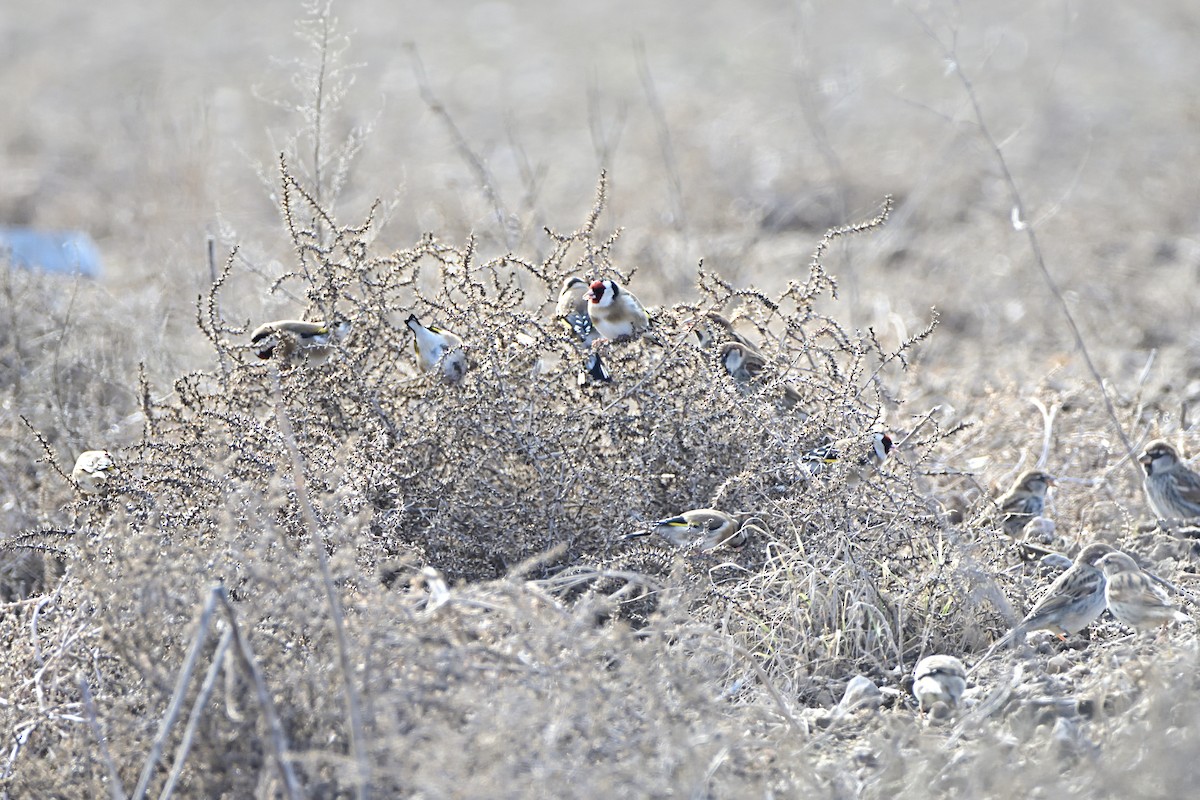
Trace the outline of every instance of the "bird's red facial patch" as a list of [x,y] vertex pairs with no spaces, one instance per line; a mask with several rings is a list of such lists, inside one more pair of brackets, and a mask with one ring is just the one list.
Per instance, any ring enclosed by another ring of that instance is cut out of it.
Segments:
[[587,295],[591,302],[598,304],[605,294],[606,287],[603,281],[597,280],[590,285],[590,289]]

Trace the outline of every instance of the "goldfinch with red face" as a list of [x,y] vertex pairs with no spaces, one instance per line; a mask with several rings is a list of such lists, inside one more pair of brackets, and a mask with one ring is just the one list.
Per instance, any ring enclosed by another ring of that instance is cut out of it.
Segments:
[[649,329],[649,317],[637,297],[621,286],[615,280],[595,280],[590,286],[586,296],[588,300],[588,315],[595,330],[604,338],[614,340],[633,337]]
[[469,367],[461,338],[453,333],[434,326],[424,326],[414,314],[410,314],[405,325],[414,333],[414,348],[420,368],[427,372],[439,369],[444,379],[451,383],[456,383],[462,379]]
[[257,356],[264,360],[277,356],[280,362],[289,366],[320,366],[331,360],[337,345],[349,335],[351,324],[348,320],[339,320],[331,324],[319,323],[296,320],[278,320],[262,324],[251,333],[251,342]]
[[[566,278],[561,289],[555,315],[575,336],[584,350],[590,350],[592,343],[601,337],[594,327],[588,312],[588,296],[590,288],[586,281],[576,276]],[[583,374],[579,375],[581,383],[586,382],[586,376],[590,376],[597,381],[610,382],[612,378],[599,353],[591,351],[586,357]]]

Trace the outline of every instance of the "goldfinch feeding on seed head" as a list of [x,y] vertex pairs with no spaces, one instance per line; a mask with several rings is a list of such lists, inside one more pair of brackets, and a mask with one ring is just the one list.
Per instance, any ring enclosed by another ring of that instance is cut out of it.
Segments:
[[930,655],[918,662],[913,673],[914,681],[912,691],[917,700],[921,711],[929,711],[935,703],[941,702],[951,709],[957,706],[966,688],[966,670],[960,659],[946,655]]
[[996,501],[1001,510],[1004,530],[1008,536],[1016,538],[1020,536],[1026,524],[1036,517],[1041,516],[1044,510],[1047,490],[1054,485],[1054,478],[1045,472],[1038,470],[1024,472],[1008,492]]
[[291,366],[319,366],[328,362],[332,356],[336,345],[346,338],[350,331],[351,323],[347,320],[340,320],[332,324],[326,324],[294,320],[279,320],[262,324],[251,333],[251,342],[259,359],[269,359],[278,354],[280,361]]
[[1156,440],[1147,445],[1139,460],[1146,472],[1144,486],[1154,513],[1161,519],[1188,519],[1200,517],[1200,475],[1190,469],[1181,461],[1175,448],[1163,440]]
[[406,320],[407,327],[414,333],[414,349],[422,370],[431,371],[440,366],[443,377],[448,381],[454,383],[462,379],[468,369],[468,364],[462,340],[459,336],[434,326],[424,326],[413,313]]
[[853,448],[853,440],[845,440],[815,448],[806,452],[802,458],[810,473],[815,474],[822,470],[824,466],[841,462],[844,457],[849,459],[850,469],[847,475],[850,482],[858,482],[869,476],[870,472],[883,464],[893,448],[893,441],[888,433],[874,432],[871,437],[869,449],[855,457],[852,450],[848,452],[843,448]]
[[1191,618],[1175,607],[1162,589],[1158,587],[1148,575],[1140,569],[1132,557],[1122,552],[1111,552],[1097,562],[1107,579],[1107,583],[1104,594],[1108,609],[1118,621],[1140,632],[1176,621],[1189,621]]
[[92,495],[98,494],[103,490],[105,482],[118,470],[110,454],[103,450],[89,450],[80,454],[76,461],[71,474],[72,479],[82,493]]
[[641,531],[627,535],[626,539],[657,533],[675,545],[682,547],[695,547],[705,551],[714,549],[723,545],[736,549],[743,547],[750,536],[743,526],[744,520],[715,509],[705,508],[688,511],[677,516],[655,522],[650,531]]
[[597,280],[592,283],[586,295],[588,302],[588,315],[595,330],[603,337],[611,340],[633,337],[649,328],[649,318],[638,298],[613,280]]
[[[601,338],[593,325],[588,312],[588,294],[590,289],[586,281],[581,278],[573,276],[566,279],[561,289],[555,316],[574,333],[583,349],[589,349],[593,342]],[[598,353],[593,352],[588,355],[585,362],[584,371],[579,377],[581,383],[585,382],[589,374],[593,379],[604,382],[611,382],[611,376]]]

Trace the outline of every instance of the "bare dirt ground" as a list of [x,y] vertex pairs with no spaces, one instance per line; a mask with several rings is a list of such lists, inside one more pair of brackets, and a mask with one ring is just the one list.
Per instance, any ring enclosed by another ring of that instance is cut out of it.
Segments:
[[[1032,603],[1057,572],[1022,558],[1001,532],[992,500],[1035,464],[1056,475],[1044,547],[1069,554],[1099,538],[1188,592],[1197,587],[1193,542],[1155,527],[1134,457],[1151,437],[1200,453],[1197,315],[1200,14],[1191,4],[797,3],[392,3],[346,0],[325,17],[298,4],[46,2],[0,14],[0,225],[85,231],[98,243],[107,272],[95,283],[5,269],[0,297],[0,591],[0,789],[6,797],[532,797],[794,797],[1184,797],[1195,792],[1200,722],[1194,623],[1135,638],[1108,616],[1065,643],[1043,633],[985,663],[950,720],[920,716],[907,680],[919,657],[941,651],[973,663]],[[655,312],[653,340],[611,345],[612,385],[578,384],[576,346],[550,321],[561,280],[569,274],[621,278]],[[253,357],[248,332],[266,319],[349,317],[355,332],[329,366],[291,369]],[[756,513],[761,524],[745,549],[704,553],[620,539],[658,519],[706,505]],[[769,354],[763,378],[739,388],[690,332],[704,310],[724,310]],[[421,376],[411,355],[410,311],[462,335],[472,368],[457,387]],[[832,438],[852,449],[883,428],[903,441],[883,468],[853,486],[843,465],[809,477],[800,454]],[[103,494],[80,496],[65,474],[86,449],[109,449],[122,470]],[[867,676],[883,693],[857,710],[838,703],[853,676]],[[828,229],[874,219],[888,206],[887,222],[822,242]],[[804,396],[798,409],[779,408],[785,382]]]

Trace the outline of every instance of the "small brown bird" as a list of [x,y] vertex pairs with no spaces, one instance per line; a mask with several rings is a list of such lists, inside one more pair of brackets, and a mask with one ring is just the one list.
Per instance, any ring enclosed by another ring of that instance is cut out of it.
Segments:
[[700,550],[707,551],[722,546],[739,549],[747,543],[749,535],[744,525],[749,515],[740,515],[736,517],[715,509],[704,508],[687,511],[677,516],[655,522],[650,530],[640,531],[627,535],[626,539],[657,533],[675,545],[682,547],[696,547]]
[[1107,578],[1105,594],[1108,609],[1119,622],[1140,632],[1176,621],[1191,621],[1190,617],[1175,607],[1164,592],[1146,573],[1142,571],[1132,557],[1122,552],[1114,552],[1104,556],[1098,563]]
[[746,384],[758,377],[766,366],[766,360],[758,350],[749,345],[736,341],[728,341],[722,345],[719,354],[720,361],[727,371],[738,383]]
[[75,462],[71,475],[72,480],[82,494],[95,495],[101,493],[108,479],[117,472],[117,467],[111,455],[105,450],[89,450],[80,454]]
[[1036,517],[1041,516],[1044,510],[1047,490],[1054,485],[1054,477],[1040,470],[1032,470],[1022,474],[1012,488],[996,502],[1001,510],[1004,532],[1010,537],[1019,538],[1026,524]]
[[[576,276],[566,278],[560,292],[555,317],[575,335],[582,350],[589,351],[593,342],[601,338],[593,325],[588,312],[588,294],[591,289],[585,280]],[[585,359],[584,372],[599,381],[610,382],[612,379],[598,352],[589,352]],[[585,383],[586,377],[581,374],[580,381]]]
[[758,349],[750,339],[738,331],[730,320],[720,313],[713,311],[705,314],[703,319],[699,319],[693,329],[701,348],[706,348],[722,341],[733,341],[757,351]]
[[1181,461],[1175,448],[1163,440],[1157,440],[1148,444],[1139,459],[1146,472],[1144,487],[1154,513],[1161,519],[1189,519],[1200,517],[1200,475],[1190,469]]
[[913,673],[914,680],[912,691],[917,700],[921,711],[928,712],[937,703],[942,702],[950,709],[954,709],[958,704],[965,690],[967,674],[963,663],[957,658],[947,655],[930,655],[918,662]]
[[424,326],[414,314],[410,314],[406,322],[407,327],[414,332],[414,349],[421,368],[428,372],[440,367],[444,379],[452,383],[460,382],[468,368],[468,364],[461,337],[435,326]]
[[1105,575],[1097,565],[1101,559],[1118,551],[1106,543],[1094,542],[1084,547],[1077,555],[1069,568],[1052,583],[1024,618],[1009,632],[989,648],[972,669],[976,668],[995,651],[1015,641],[1023,640],[1027,634],[1037,630],[1048,630],[1062,637],[1079,632],[1098,619],[1105,609]]
[[330,324],[291,320],[278,320],[262,324],[251,333],[251,343],[258,358],[266,360],[277,354],[281,362],[290,366],[320,366],[328,362],[334,354],[337,345],[347,337],[351,328],[351,322],[343,319]]
[[650,324],[648,315],[637,297],[613,280],[597,280],[592,283],[586,296],[588,300],[588,314],[594,328],[605,338],[612,340],[624,338],[631,338],[647,330]]

